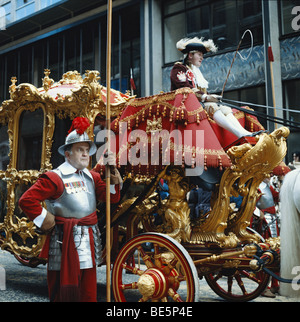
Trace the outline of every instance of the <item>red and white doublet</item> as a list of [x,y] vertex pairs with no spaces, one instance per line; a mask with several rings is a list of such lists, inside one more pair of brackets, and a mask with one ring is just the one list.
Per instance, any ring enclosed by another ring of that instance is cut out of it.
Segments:
[[208,83],[201,73],[200,69],[193,66],[189,66],[179,62],[174,64],[170,74],[171,82],[171,90],[173,90],[184,87],[188,87],[192,89],[195,93],[197,97],[202,104],[205,109],[210,117],[213,118],[214,113],[218,110],[221,110],[224,115],[227,115],[233,112],[231,108],[225,105],[219,103],[209,102],[205,102],[205,96],[207,95],[207,91]]
[[[47,172],[40,177],[35,184],[24,193],[19,202],[20,207],[28,217],[38,225],[40,220],[48,210],[55,216],[56,226],[48,236],[40,256],[48,258],[48,276],[49,296],[51,301],[77,300],[82,301],[96,301],[96,266],[101,262],[101,243],[100,234],[97,224],[96,201],[106,201],[106,184],[102,180],[99,173],[85,169],[80,172],[66,161],[55,170]],[[119,185],[116,185],[116,193],[111,195],[111,203],[117,203],[120,197]],[[40,205],[44,200],[47,205],[47,210]]]
[[[279,229],[277,220],[276,209],[275,205],[279,200],[279,193],[272,186],[267,183],[263,181],[259,186],[258,190],[261,194],[256,205],[257,208],[264,213],[264,218],[255,228],[262,236],[265,240],[271,237],[279,237]],[[271,288],[279,289],[279,283],[276,278],[272,277],[271,282]]]
[[[171,76],[170,74],[171,82],[171,90],[175,90],[179,88],[186,87],[192,88],[193,89],[197,87],[196,84],[196,79],[194,74],[192,70],[186,65],[182,63],[178,62],[176,63],[175,63],[171,71]],[[202,87],[202,92],[201,89],[197,89],[199,90],[204,94],[206,93],[206,89]]]
[[259,191],[261,195],[256,205],[258,209],[262,211],[264,214],[264,220],[267,225],[268,225],[268,229],[262,232],[262,236],[266,239],[270,237],[278,237],[279,235],[279,229],[277,224],[276,215],[276,210],[275,203],[278,202],[279,194],[278,192],[274,190],[272,186],[271,186],[265,182],[262,182],[259,186]]

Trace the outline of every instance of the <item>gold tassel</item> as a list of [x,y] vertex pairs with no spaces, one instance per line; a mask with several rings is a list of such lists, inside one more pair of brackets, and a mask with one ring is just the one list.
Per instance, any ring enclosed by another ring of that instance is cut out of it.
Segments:
[[207,168],[207,157],[205,154],[204,159],[204,169],[206,172]]

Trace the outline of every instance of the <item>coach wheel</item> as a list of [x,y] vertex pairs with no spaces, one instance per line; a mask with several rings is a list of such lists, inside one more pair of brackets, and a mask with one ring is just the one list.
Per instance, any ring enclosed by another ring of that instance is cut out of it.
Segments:
[[252,300],[261,295],[261,294],[266,288],[269,282],[270,276],[266,273],[262,271],[258,272],[254,272],[246,270],[225,269],[221,269],[215,273],[211,273],[205,276],[206,281],[213,291],[218,295],[228,301],[243,302]]
[[183,246],[172,238],[158,233],[146,233],[137,236],[128,241],[120,251],[115,261],[112,273],[113,293],[116,302],[146,302],[150,301],[157,302],[187,302],[198,301],[199,286],[199,282],[196,269],[190,256]]
[[[206,281],[213,291],[218,295],[228,301],[243,302],[249,301],[254,299],[261,295],[261,294],[266,288],[268,284],[271,276],[263,271],[255,272],[244,269],[239,270],[237,269],[229,269],[221,268],[220,270],[209,274],[205,276]],[[250,233],[257,236],[260,240],[260,242],[265,242],[264,238],[258,233],[253,229],[247,226],[246,230]]]

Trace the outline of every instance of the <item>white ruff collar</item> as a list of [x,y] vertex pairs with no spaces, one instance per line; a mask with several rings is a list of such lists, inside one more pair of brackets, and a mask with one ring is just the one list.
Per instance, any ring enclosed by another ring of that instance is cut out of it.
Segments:
[[[69,175],[74,173],[78,170],[76,168],[72,166],[69,162],[66,161],[58,167],[58,168],[64,176],[65,175]],[[88,176],[91,178],[92,178],[92,176],[90,172],[86,167],[85,169],[81,170],[83,172]]]
[[196,84],[198,87],[207,89],[208,87],[208,82],[204,77],[202,74],[202,73],[199,68],[192,64],[191,67],[192,70],[195,76]]

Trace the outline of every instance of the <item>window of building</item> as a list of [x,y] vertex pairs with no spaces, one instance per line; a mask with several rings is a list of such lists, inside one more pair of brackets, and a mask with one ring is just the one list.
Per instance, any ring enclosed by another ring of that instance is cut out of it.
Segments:
[[296,113],[291,112],[287,113],[287,117],[292,121],[294,121],[300,123],[299,104],[300,98],[300,94],[299,90],[300,86],[300,79],[295,79],[297,80],[292,80],[284,82],[285,96],[285,106],[290,109],[296,111]]
[[[171,0],[167,0],[163,2],[164,42],[164,60],[165,64],[172,63],[177,60],[182,56],[176,49],[176,42],[184,37],[201,37],[213,39],[220,51],[233,49],[237,47],[240,37],[247,29],[251,29],[254,37],[254,44],[260,44],[263,42],[262,21],[262,9],[260,0],[249,0],[239,1],[235,0],[199,1],[183,0],[179,1]],[[244,39],[242,46],[250,46],[250,39]]]
[[185,36],[185,15],[184,13],[180,13],[175,16],[172,16],[165,18],[164,23],[164,45],[165,63],[167,63],[172,62],[177,60],[182,56],[180,52],[176,49],[176,43],[177,41]]
[[230,48],[237,44],[237,15],[236,0],[223,0],[211,4],[212,12],[212,31],[210,36],[218,46],[219,50],[220,49]]
[[[295,122],[300,123],[299,105],[300,95],[299,89],[300,83],[300,79],[294,79],[296,80],[291,80],[283,82],[284,94],[284,106],[291,110],[295,110],[295,112],[291,111],[286,112],[285,118]],[[287,143],[288,149],[287,158],[287,162],[293,162],[293,153],[300,150],[299,148],[300,134],[300,130],[290,127],[291,132],[288,138]]]
[[300,4],[299,0],[285,0],[283,1],[279,1],[281,13],[281,23],[282,35],[284,35],[300,31]]
[[40,0],[40,9],[46,8],[47,7],[60,1],[62,0]]
[[[261,0],[244,0],[242,1],[237,1],[237,8],[239,36],[239,39],[244,32],[244,31],[248,29],[252,32],[255,44],[263,44],[263,37],[262,14],[262,7]],[[243,45],[250,45],[251,41],[250,37],[245,37],[243,41]]]
[[[224,92],[224,98],[226,98],[232,100],[243,102],[248,102],[252,104],[265,105],[266,105],[266,103],[265,86],[259,86],[255,87],[245,88],[238,90]],[[249,107],[258,112],[262,114],[267,114],[267,112],[265,108],[261,107],[257,107],[253,105],[249,105]],[[262,124],[265,129],[267,130],[268,126],[266,119],[258,117],[259,122]]]
[[[112,82],[111,87],[122,92],[126,92],[126,90],[130,90],[130,70],[132,70],[137,91],[134,93],[140,95],[141,91],[140,84],[140,27],[140,19],[139,8],[129,8],[121,11],[113,16],[113,20],[115,21],[115,28],[113,29],[112,42],[112,65],[111,72]],[[106,71],[103,71],[105,76]]]
[[[10,97],[8,91],[11,77],[16,76],[18,85],[22,82],[32,83],[37,87],[41,87],[44,74],[44,69],[48,68],[51,72],[50,77],[56,81],[60,80],[61,76],[66,72],[72,70],[77,70],[84,78],[85,70],[96,70],[100,71],[100,81],[102,85],[106,86],[106,34],[107,22],[106,15],[102,17],[70,28],[48,38],[37,41],[33,44],[7,53],[0,57],[0,101],[6,100]],[[130,70],[132,70],[136,88],[135,94],[139,96],[141,92],[140,71],[141,60],[140,53],[140,21],[139,6],[135,5],[115,12],[113,18],[114,24],[112,42],[112,88],[125,92],[130,89]],[[18,3],[21,5],[22,1]]]
[[5,29],[7,24],[9,24],[11,21],[11,1],[7,2],[7,0],[5,3],[1,5],[1,10],[2,8],[1,15],[2,17],[2,13],[5,17],[5,24],[3,29]]
[[16,3],[16,20],[21,19],[35,12],[35,1],[33,0],[17,0]]
[[183,0],[180,1],[176,0],[170,0],[168,1],[164,1],[164,11],[165,15],[167,15],[177,13],[181,11],[184,11],[185,7],[185,1]]
[[198,7],[192,10],[187,11],[187,21],[190,21],[187,25],[187,34],[191,35],[195,34],[195,36],[199,36],[200,32],[202,37],[207,38],[210,36],[209,11],[209,7],[210,6],[206,5],[204,6]]

